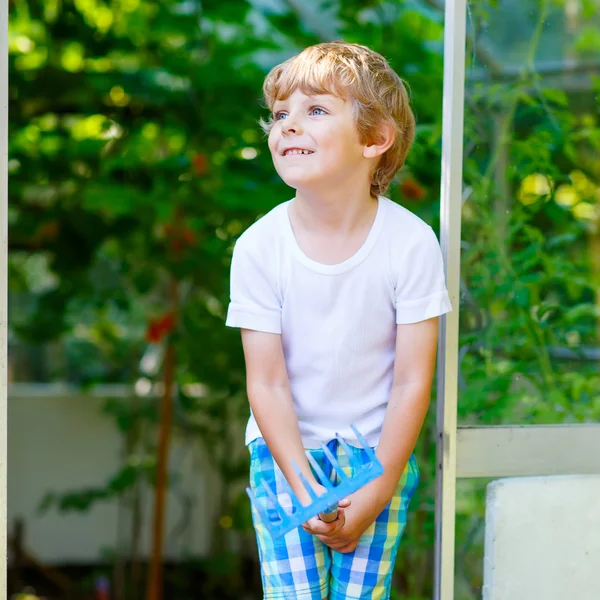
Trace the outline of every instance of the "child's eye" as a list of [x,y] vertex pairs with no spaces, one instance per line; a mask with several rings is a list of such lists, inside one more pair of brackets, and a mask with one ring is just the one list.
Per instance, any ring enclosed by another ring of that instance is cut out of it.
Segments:
[[283,120],[287,115],[288,114],[282,111],[279,111],[274,114],[274,120]]
[[[319,115],[320,114],[322,115],[327,114],[325,110],[323,108],[319,107],[312,107],[310,110],[310,115],[315,114]],[[320,111],[321,112],[316,112],[316,111]]]

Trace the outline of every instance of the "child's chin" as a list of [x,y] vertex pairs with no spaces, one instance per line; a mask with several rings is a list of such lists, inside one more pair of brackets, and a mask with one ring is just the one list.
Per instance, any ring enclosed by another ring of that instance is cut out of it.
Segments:
[[311,189],[318,186],[318,182],[315,178],[301,177],[297,177],[290,176],[286,177],[282,177],[283,180],[288,186],[297,190],[304,188]]

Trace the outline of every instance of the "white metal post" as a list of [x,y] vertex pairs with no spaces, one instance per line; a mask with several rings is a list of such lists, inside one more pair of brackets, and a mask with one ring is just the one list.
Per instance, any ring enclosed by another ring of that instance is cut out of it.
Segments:
[[445,4],[442,158],[441,179],[441,229],[440,242],[445,261],[447,284],[453,311],[442,318],[440,325],[437,396],[437,462],[434,600],[454,600],[454,590],[456,462],[458,370],[458,337],[460,286],[460,248],[461,226],[463,137],[466,24],[466,0],[448,0]]
[[7,187],[8,169],[8,2],[0,2],[0,566],[0,598],[5,599],[7,595],[6,567],[7,563],[7,390],[8,381],[7,330],[8,250],[8,191]]

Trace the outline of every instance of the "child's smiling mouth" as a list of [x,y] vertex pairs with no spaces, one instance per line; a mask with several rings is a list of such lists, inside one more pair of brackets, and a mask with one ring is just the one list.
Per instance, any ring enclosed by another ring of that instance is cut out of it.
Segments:
[[288,148],[284,150],[282,154],[283,156],[304,155],[309,155],[314,153],[313,151],[305,149],[294,147],[292,148]]

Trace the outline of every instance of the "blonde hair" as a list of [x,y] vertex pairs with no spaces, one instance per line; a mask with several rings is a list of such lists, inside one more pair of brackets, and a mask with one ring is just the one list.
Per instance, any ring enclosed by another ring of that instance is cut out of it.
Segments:
[[[385,193],[393,178],[403,165],[415,135],[415,119],[409,104],[408,93],[400,77],[394,72],[385,58],[371,49],[357,44],[336,41],[311,46],[271,70],[265,79],[263,91],[267,106],[271,112],[276,101],[286,99],[297,90],[310,95],[329,94],[354,101],[356,123],[361,143],[374,142],[380,134],[382,125],[386,123],[392,126],[394,133],[394,141],[390,148],[383,153],[372,175],[370,194],[374,196]],[[270,132],[274,122],[272,117],[267,121],[261,120],[261,125],[266,133]]]

